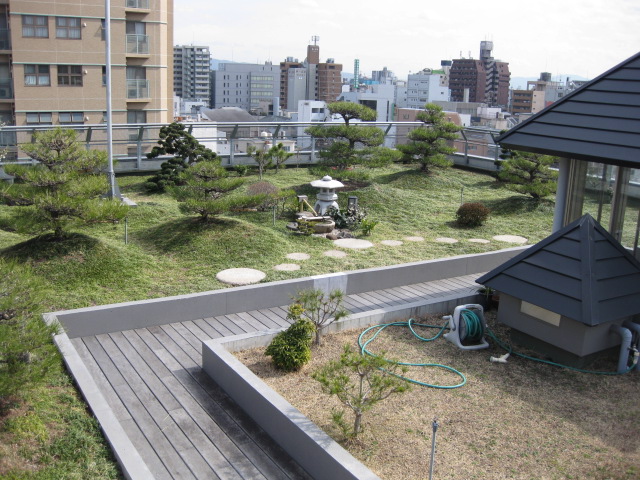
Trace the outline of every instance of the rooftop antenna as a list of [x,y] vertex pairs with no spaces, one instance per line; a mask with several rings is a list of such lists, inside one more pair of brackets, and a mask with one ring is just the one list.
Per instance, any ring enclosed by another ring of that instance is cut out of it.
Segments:
[[311,37],[311,41],[313,42],[313,45],[317,45],[317,41],[318,42],[320,37],[316,35],[315,35]]

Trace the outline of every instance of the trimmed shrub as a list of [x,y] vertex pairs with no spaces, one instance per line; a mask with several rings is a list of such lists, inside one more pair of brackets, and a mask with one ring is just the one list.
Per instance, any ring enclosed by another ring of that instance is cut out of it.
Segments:
[[456,213],[456,220],[459,225],[467,227],[474,227],[481,226],[487,219],[490,213],[490,209],[480,203],[465,203],[460,206]]
[[293,371],[298,370],[311,360],[311,352],[310,348],[315,328],[314,324],[310,321],[301,317],[304,308],[298,304],[294,304],[289,307],[289,313],[287,318],[296,320],[291,326],[284,331],[278,334],[272,341],[265,351],[265,355],[271,356],[276,368],[286,371]]

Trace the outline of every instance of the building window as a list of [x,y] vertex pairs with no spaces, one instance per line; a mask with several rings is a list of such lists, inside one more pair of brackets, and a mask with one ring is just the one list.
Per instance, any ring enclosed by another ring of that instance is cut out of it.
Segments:
[[48,18],[45,16],[23,15],[22,18],[22,33],[23,37],[49,38],[48,27]]
[[56,17],[56,38],[71,39],[81,39],[81,18],[65,17]]
[[101,40],[104,41],[106,40],[106,21],[105,19],[101,19]]
[[50,86],[50,65],[25,65],[24,70],[25,86]]
[[83,86],[83,79],[82,66],[72,65],[60,65],[57,67],[58,75],[58,85],[63,86]]
[[143,123],[147,123],[147,112],[143,110],[127,110],[127,123],[130,124]]
[[39,113],[26,113],[26,123],[30,125],[52,125],[52,113],[48,112],[41,112]]
[[84,112],[59,112],[59,123],[64,125],[65,124],[71,125],[76,124],[84,124]]

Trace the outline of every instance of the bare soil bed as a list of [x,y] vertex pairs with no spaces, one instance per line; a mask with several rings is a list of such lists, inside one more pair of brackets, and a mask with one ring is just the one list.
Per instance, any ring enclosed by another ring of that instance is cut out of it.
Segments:
[[[405,362],[446,364],[456,368],[467,377],[467,384],[461,388],[445,390],[414,385],[410,391],[386,399],[363,417],[365,431],[355,440],[345,441],[331,420],[331,409],[342,407],[336,399],[322,393],[319,383],[309,377],[313,371],[331,359],[338,358],[345,344],[356,345],[360,330],[326,336],[321,348],[314,348],[312,361],[299,372],[284,373],[275,369],[262,348],[237,353],[238,358],[254,372],[383,479],[390,480],[428,479],[433,420],[436,416],[439,423],[434,479],[524,479],[528,480],[563,479],[631,480],[640,478],[640,373],[615,376],[584,374],[513,357],[505,364],[490,363],[488,358],[505,352],[493,345],[488,350],[462,351],[443,339],[425,343],[414,337],[406,328],[394,327],[385,330],[371,346],[372,351],[388,351],[388,355]],[[407,375],[416,380],[437,384],[457,384],[460,378],[454,374],[428,368],[412,367]],[[500,338],[507,339],[507,332],[487,314],[488,322]],[[615,370],[615,363],[604,361],[593,368]],[[430,324],[443,324],[439,316],[421,320]],[[437,330],[423,328],[421,336],[431,337]],[[352,421],[351,412],[345,412],[345,419]]]

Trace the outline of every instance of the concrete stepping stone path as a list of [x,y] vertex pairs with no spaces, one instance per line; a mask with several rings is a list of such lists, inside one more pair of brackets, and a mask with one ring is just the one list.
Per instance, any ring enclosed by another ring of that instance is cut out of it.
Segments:
[[453,244],[458,243],[458,240],[453,238],[445,237],[438,237],[434,239],[436,240],[435,241],[439,243]]
[[291,260],[295,260],[302,261],[310,259],[310,255],[305,253],[291,253],[286,255],[286,258]]
[[266,277],[266,273],[259,270],[248,268],[232,268],[221,271],[216,274],[216,278],[223,283],[234,285],[247,285],[260,282],[262,280]]
[[337,258],[343,258],[347,256],[347,253],[343,251],[337,250],[330,250],[323,252],[323,255],[330,257]]
[[286,264],[281,264],[274,266],[274,270],[283,271],[296,271],[301,269],[300,265],[296,264],[288,264],[284,263]]
[[527,238],[521,236],[513,235],[498,235],[493,237],[491,237],[495,240],[508,243],[524,244],[528,242]]
[[402,241],[394,240],[383,240],[379,243],[386,246],[399,246],[403,244],[403,242]]
[[355,249],[365,249],[370,248],[374,246],[372,242],[365,240],[349,238],[345,238],[343,239],[333,240],[334,245],[344,248]]

